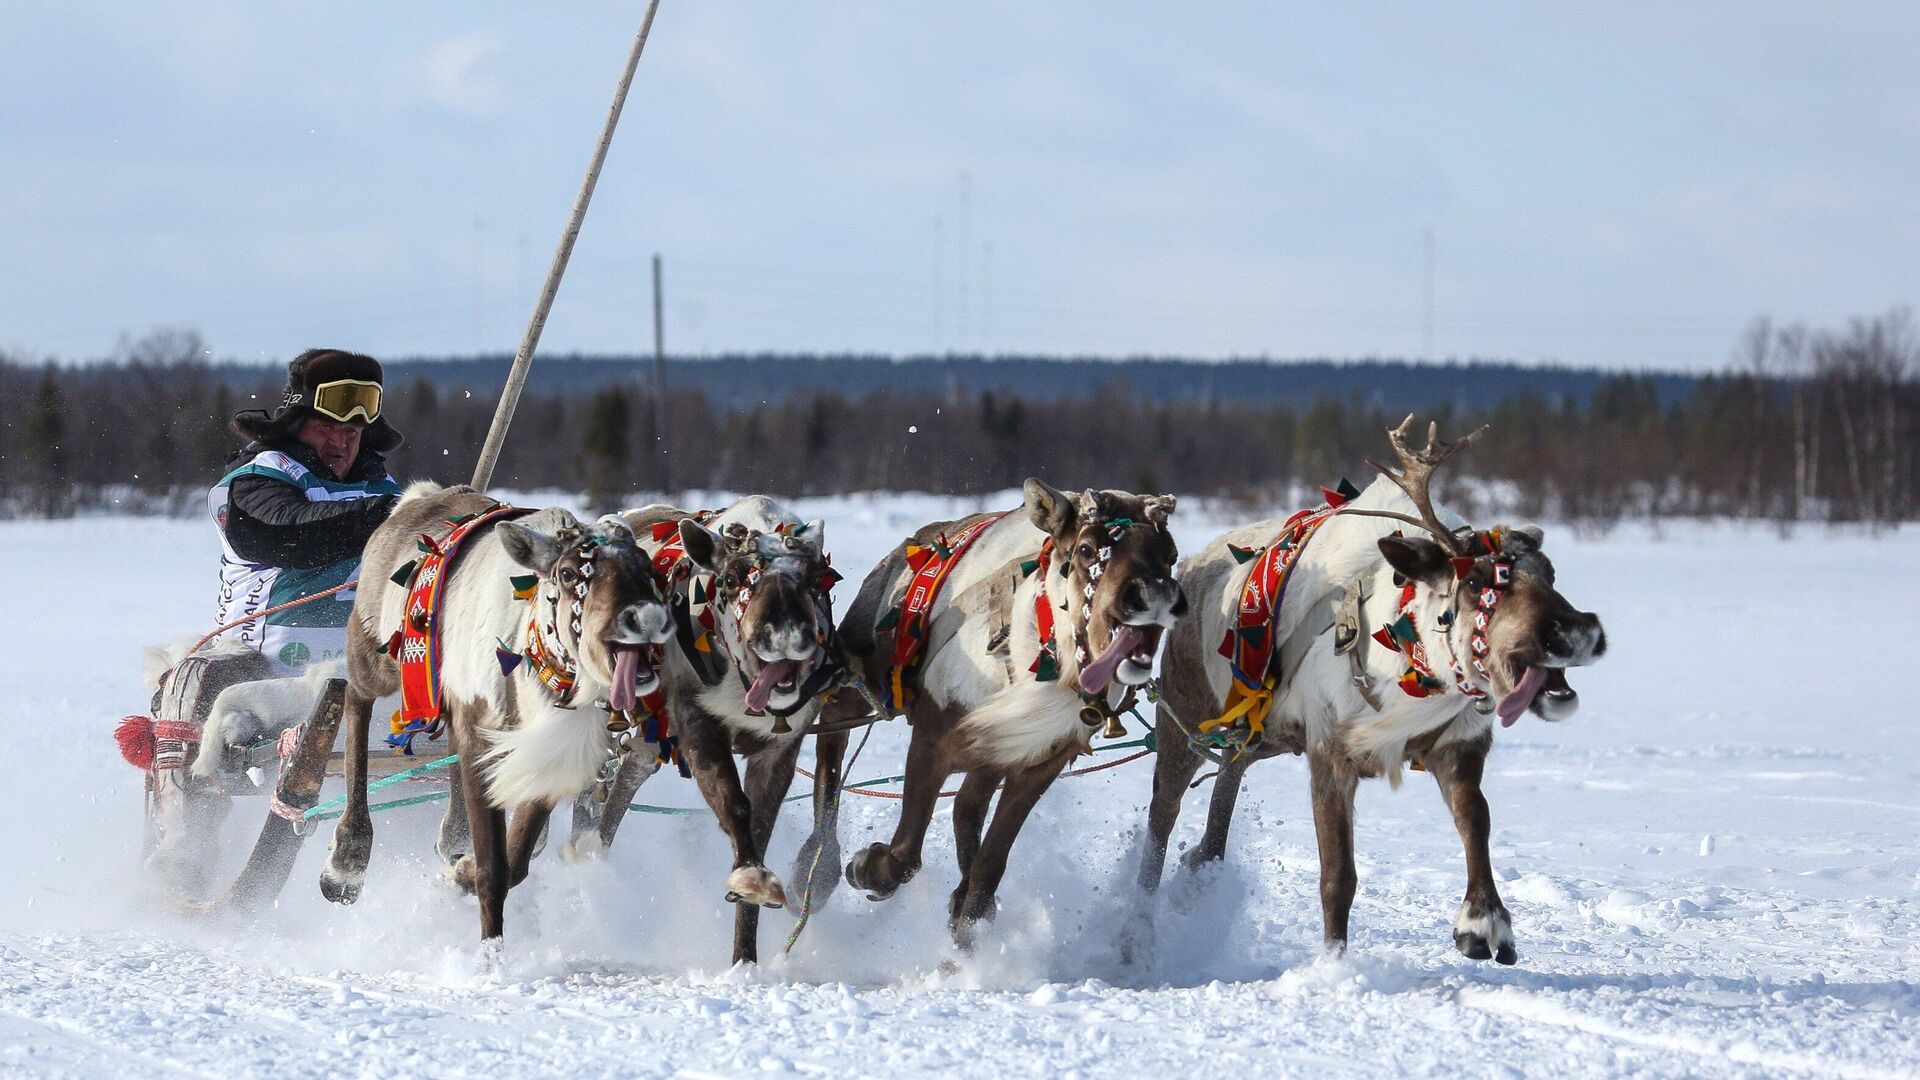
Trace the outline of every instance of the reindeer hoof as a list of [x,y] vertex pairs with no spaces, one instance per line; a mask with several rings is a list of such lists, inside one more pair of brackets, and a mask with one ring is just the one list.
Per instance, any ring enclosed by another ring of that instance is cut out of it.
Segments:
[[730,873],[725,883],[728,902],[749,902],[770,908],[780,908],[785,906],[787,901],[783,887],[777,877],[763,866],[743,866],[735,869]]
[[846,877],[849,884],[856,888],[866,891],[870,900],[879,901],[889,898],[912,876],[917,867],[908,867],[896,856],[887,844],[875,843],[855,855],[846,868]]
[[589,862],[604,857],[607,849],[605,844],[597,830],[588,830],[573,835],[561,847],[559,852],[563,860],[569,863],[580,863]]
[[342,871],[330,864],[323,868],[319,881],[320,890],[324,898],[333,903],[347,905],[355,903],[361,894],[364,881],[364,872]]
[[1492,959],[1499,964],[1511,966],[1517,962],[1517,952],[1514,944],[1509,915],[1502,907],[1483,914],[1474,915],[1464,903],[1455,923],[1453,935],[1456,948],[1469,959],[1480,960]]

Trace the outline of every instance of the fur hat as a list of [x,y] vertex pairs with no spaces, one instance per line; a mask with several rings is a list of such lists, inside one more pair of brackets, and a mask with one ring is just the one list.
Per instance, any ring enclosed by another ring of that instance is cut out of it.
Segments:
[[[281,403],[275,410],[246,410],[235,415],[229,425],[233,433],[252,441],[270,443],[293,438],[303,420],[316,414],[312,406],[316,386],[336,380],[351,379],[384,384],[381,364],[370,356],[334,349],[310,349],[296,357],[288,364],[288,379]],[[362,436],[362,447],[383,455],[402,445],[403,438],[388,422],[383,405],[381,416],[365,426]]]

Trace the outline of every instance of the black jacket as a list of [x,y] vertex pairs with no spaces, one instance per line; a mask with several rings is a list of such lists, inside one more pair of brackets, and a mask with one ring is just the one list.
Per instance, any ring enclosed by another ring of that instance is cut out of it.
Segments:
[[[359,556],[371,534],[388,517],[399,497],[390,494],[335,501],[311,502],[300,487],[271,477],[249,474],[235,477],[229,486],[225,535],[234,552],[250,562],[283,568],[307,569],[327,566]],[[254,442],[235,457],[237,462],[269,449],[284,453],[318,476],[332,477],[314,450],[296,440]],[[343,483],[372,483],[387,479],[383,455],[363,448]]]

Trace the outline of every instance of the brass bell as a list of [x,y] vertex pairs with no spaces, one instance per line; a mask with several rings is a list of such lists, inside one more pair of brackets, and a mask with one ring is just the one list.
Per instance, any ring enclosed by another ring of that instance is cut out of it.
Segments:
[[1121,721],[1117,713],[1107,713],[1105,727],[1102,733],[1102,737],[1108,739],[1120,739],[1126,736],[1127,730]]
[[616,734],[626,732],[631,726],[631,721],[623,711],[610,710],[607,717],[606,726],[608,732]]
[[774,720],[771,730],[772,734],[783,734],[790,733],[791,729],[785,716],[776,714]]
[[1087,728],[1099,727],[1106,715],[1099,705],[1092,703],[1084,704],[1079,713],[1079,719]]

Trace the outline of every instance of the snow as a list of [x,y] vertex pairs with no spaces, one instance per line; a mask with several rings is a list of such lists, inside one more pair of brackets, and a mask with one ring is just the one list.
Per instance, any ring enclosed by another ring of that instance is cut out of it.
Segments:
[[[1452,824],[1424,777],[1362,786],[1358,832],[1361,883],[1347,956],[1320,955],[1316,866],[1302,762],[1266,762],[1250,772],[1226,863],[1200,875],[1171,870],[1154,950],[1133,968],[1120,963],[1114,939],[1134,899],[1132,849],[1151,779],[1146,762],[1062,782],[1041,802],[1013,854],[998,917],[975,956],[955,958],[944,931],[945,900],[957,877],[945,811],[936,820],[924,872],[883,905],[842,887],[815,917],[791,957],[778,955],[791,916],[767,914],[759,970],[726,970],[732,911],[721,899],[726,846],[709,816],[630,816],[607,862],[569,866],[550,849],[508,905],[508,946],[496,964],[479,953],[474,905],[442,881],[431,849],[437,806],[381,814],[365,897],[351,909],[328,906],[314,888],[325,837],[309,841],[279,906],[250,923],[181,915],[143,885],[137,865],[141,778],[118,759],[109,730],[122,713],[143,711],[139,649],[206,629],[218,552],[203,521],[98,518],[0,524],[0,547],[25,624],[6,636],[0,793],[0,1074],[111,1075],[1115,1075],[1187,1070],[1273,1074],[1920,1076],[1920,711],[1911,703],[1912,613],[1920,607],[1920,530],[1876,537],[1691,523],[1586,537],[1550,528],[1547,545],[1569,598],[1604,615],[1612,648],[1600,665],[1575,674],[1583,711],[1560,726],[1529,718],[1499,736],[1487,778],[1497,866],[1522,955],[1514,969],[1465,960],[1449,940],[1465,872]],[[975,503],[906,496],[802,501],[803,516],[826,516],[838,566],[854,581],[911,527]],[[850,797],[841,832],[846,851],[890,834],[896,804]],[[852,773],[857,780],[899,772],[907,732],[898,722],[879,729]],[[1186,504],[1176,522],[1186,551],[1244,515]],[[668,770],[641,789],[640,801],[694,807],[698,795]],[[785,875],[806,823],[798,804],[783,819],[769,862]],[[227,826],[235,862],[265,812],[261,800],[240,800]],[[1174,842],[1198,838],[1206,790],[1191,793]]]

